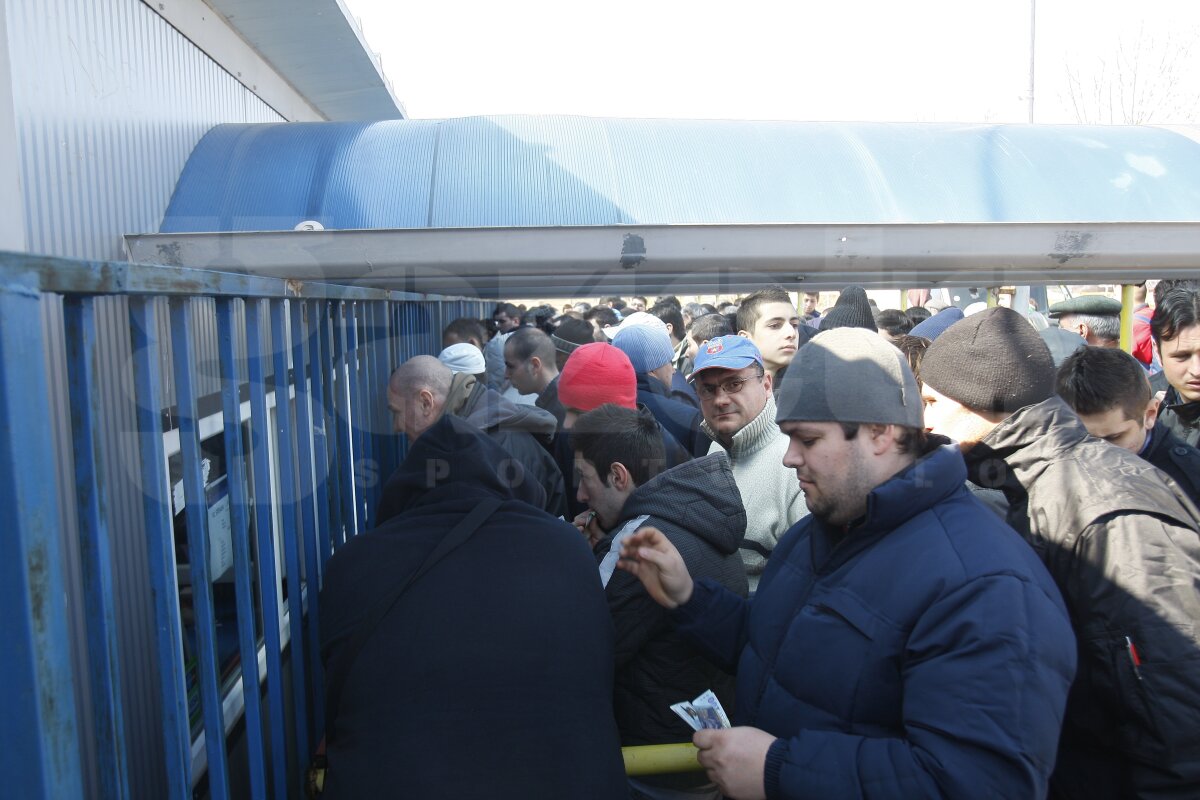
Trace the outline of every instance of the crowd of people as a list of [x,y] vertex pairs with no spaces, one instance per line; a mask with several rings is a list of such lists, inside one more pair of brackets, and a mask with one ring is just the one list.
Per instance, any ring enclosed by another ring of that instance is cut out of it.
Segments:
[[[749,798],[914,797],[1195,798],[1200,787],[1200,281],[1163,280],[1137,299],[1132,354],[1119,349],[1121,301],[1088,293],[1038,312],[999,306],[875,308],[861,287],[848,285],[825,310],[818,295],[765,287],[723,307],[641,297],[527,309],[499,302],[490,320],[458,319],[445,327],[441,354],[416,356],[394,369],[385,397],[409,454],[385,486],[369,532],[345,543],[328,563],[319,608],[326,695],[327,797]],[[692,741],[699,769],[626,778],[620,747]],[[728,713],[732,727],[694,731],[670,707],[711,690]]]

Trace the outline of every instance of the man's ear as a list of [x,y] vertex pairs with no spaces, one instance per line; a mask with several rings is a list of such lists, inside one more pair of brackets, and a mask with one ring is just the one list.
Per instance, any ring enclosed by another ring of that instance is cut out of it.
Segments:
[[765,389],[768,394],[772,392],[773,379],[771,373],[764,371],[763,377],[763,381]]
[[431,391],[423,388],[418,392],[417,399],[420,408],[424,414],[428,416],[433,413],[436,405],[434,397]]
[[534,374],[536,374],[540,372],[542,368],[542,362],[538,356],[532,356],[528,361],[529,371]]
[[673,324],[668,322],[666,323],[665,323],[667,331],[669,336],[673,336]]
[[1146,407],[1143,423],[1144,429],[1148,431],[1154,428],[1158,415],[1162,400],[1156,396],[1152,396]]
[[896,438],[897,426],[893,424],[876,424],[872,423],[865,426],[873,455],[881,455],[887,452],[892,446]]
[[736,333],[739,336],[752,339],[752,334],[748,331],[744,330],[740,330]]
[[609,480],[608,482],[611,487],[620,491],[626,491],[632,487],[632,477],[629,471],[624,465],[619,462],[613,462],[610,469]]

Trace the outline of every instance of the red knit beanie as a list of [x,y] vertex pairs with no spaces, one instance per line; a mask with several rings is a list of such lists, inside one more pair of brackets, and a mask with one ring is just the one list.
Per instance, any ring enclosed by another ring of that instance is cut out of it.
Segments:
[[612,403],[625,408],[636,409],[636,376],[629,358],[618,348],[608,343],[596,342],[579,346],[568,358],[560,374],[558,382],[558,398],[564,407],[584,412],[588,412],[606,403]]

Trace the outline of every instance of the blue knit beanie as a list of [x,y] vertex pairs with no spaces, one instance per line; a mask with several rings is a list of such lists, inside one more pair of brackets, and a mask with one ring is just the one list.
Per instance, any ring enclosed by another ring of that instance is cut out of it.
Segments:
[[658,329],[648,326],[634,326],[620,331],[612,341],[612,344],[625,353],[632,364],[636,373],[647,373],[672,361],[673,351],[669,336],[664,329]]
[[916,325],[909,331],[909,335],[922,337],[933,341],[954,323],[964,318],[964,311],[951,305]]

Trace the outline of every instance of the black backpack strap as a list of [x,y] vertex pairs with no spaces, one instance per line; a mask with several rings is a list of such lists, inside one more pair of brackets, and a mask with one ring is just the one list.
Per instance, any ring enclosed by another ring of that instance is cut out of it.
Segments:
[[328,675],[326,699],[326,741],[333,741],[340,698],[349,672],[363,647],[375,632],[383,619],[389,614],[405,591],[445,556],[469,539],[474,532],[500,507],[503,501],[499,499],[492,499],[480,503],[459,521],[440,541],[423,563],[406,579],[396,584],[372,606],[371,610],[356,627],[350,639]]
[[765,559],[769,559],[773,551],[757,541],[744,539],[739,545],[739,549],[755,552],[762,556]]

